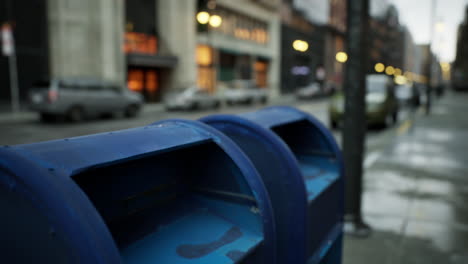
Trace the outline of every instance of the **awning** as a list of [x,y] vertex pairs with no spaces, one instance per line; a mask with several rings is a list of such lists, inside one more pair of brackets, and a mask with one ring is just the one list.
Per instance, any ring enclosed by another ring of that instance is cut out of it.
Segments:
[[170,68],[174,68],[177,64],[179,59],[175,56],[169,55],[158,55],[136,54],[127,54],[127,64],[130,66],[138,66],[151,67]]

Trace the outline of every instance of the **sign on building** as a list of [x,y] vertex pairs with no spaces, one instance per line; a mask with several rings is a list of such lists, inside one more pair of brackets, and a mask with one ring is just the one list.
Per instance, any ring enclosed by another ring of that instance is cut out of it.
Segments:
[[2,54],[5,56],[9,56],[13,55],[14,51],[14,43],[12,31],[11,27],[8,23],[4,23],[1,28],[2,51]]

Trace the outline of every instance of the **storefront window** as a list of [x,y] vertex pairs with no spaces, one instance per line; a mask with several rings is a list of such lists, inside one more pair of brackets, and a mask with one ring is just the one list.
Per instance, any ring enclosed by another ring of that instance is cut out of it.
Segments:
[[153,36],[142,33],[132,32],[126,32],[124,38],[124,53],[138,53],[142,54],[155,55],[157,52],[157,37]]
[[197,83],[198,87],[199,87],[210,92],[214,92],[215,88],[215,80],[216,72],[214,68],[213,57],[213,50],[210,46],[206,45],[198,45],[196,50],[197,72],[198,70]]
[[266,88],[267,86],[267,80],[268,62],[264,61],[256,61],[254,66],[255,70],[255,76],[256,86],[260,88]]
[[145,97],[146,101],[157,101],[159,98],[159,90],[158,71],[154,69],[142,68],[130,68],[128,71],[128,76],[127,85],[130,90],[141,93]]
[[156,14],[156,1],[152,0],[146,1],[141,1],[127,0],[125,3],[125,12],[126,20],[124,40],[124,49],[125,53],[135,53],[153,55],[157,53],[158,47],[156,32],[157,25],[156,24],[157,19]]
[[137,92],[142,92],[143,90],[143,84],[144,78],[143,71],[139,69],[130,69],[128,72],[128,76],[127,85],[130,90]]

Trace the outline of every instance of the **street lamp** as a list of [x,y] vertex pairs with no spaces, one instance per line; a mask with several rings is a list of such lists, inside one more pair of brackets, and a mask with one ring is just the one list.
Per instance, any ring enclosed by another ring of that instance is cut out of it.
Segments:
[[211,15],[209,18],[209,25],[215,28],[219,27],[222,23],[222,19],[221,16],[217,15]]
[[394,75],[397,76],[401,76],[402,74],[402,70],[398,68],[396,68],[394,72]]
[[209,13],[205,11],[202,11],[197,14],[196,18],[198,22],[198,23],[203,24],[207,24],[210,20],[210,15]]
[[345,63],[348,59],[348,55],[345,52],[341,51],[337,53],[336,56],[336,60],[341,63]]
[[388,75],[393,75],[395,72],[395,68],[392,66],[387,66],[385,70],[385,73]]
[[441,31],[442,33],[445,29],[445,25],[444,22],[440,21],[436,23],[435,26],[435,30],[440,33]]
[[294,50],[298,51],[303,52],[307,51],[309,47],[309,45],[306,41],[300,40],[295,40],[292,45]]
[[376,72],[381,73],[385,71],[385,65],[382,63],[377,63],[374,68]]

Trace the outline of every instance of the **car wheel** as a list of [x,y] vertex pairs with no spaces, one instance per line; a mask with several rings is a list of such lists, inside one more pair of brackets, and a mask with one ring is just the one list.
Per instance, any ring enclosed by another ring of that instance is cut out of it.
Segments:
[[66,115],[68,120],[75,123],[80,122],[84,120],[84,111],[82,107],[80,106],[72,106],[68,111]]
[[234,105],[233,101],[228,100],[227,102],[226,100],[226,104],[229,106],[233,106]]
[[260,104],[266,104],[268,100],[266,97],[262,97],[264,98],[261,98],[260,102],[262,103]]
[[46,123],[55,121],[57,117],[56,115],[47,113],[40,113],[40,121],[41,121]]
[[253,102],[253,100],[254,99],[250,98],[246,100],[245,103],[247,105],[251,105]]
[[132,118],[130,117],[135,117],[138,113],[140,108],[136,105],[131,105],[127,106],[124,112],[125,117]]
[[218,101],[216,101],[213,106],[214,109],[219,109],[220,107],[220,102]]
[[394,112],[392,116],[392,120],[393,124],[396,124],[398,121],[398,111]]

